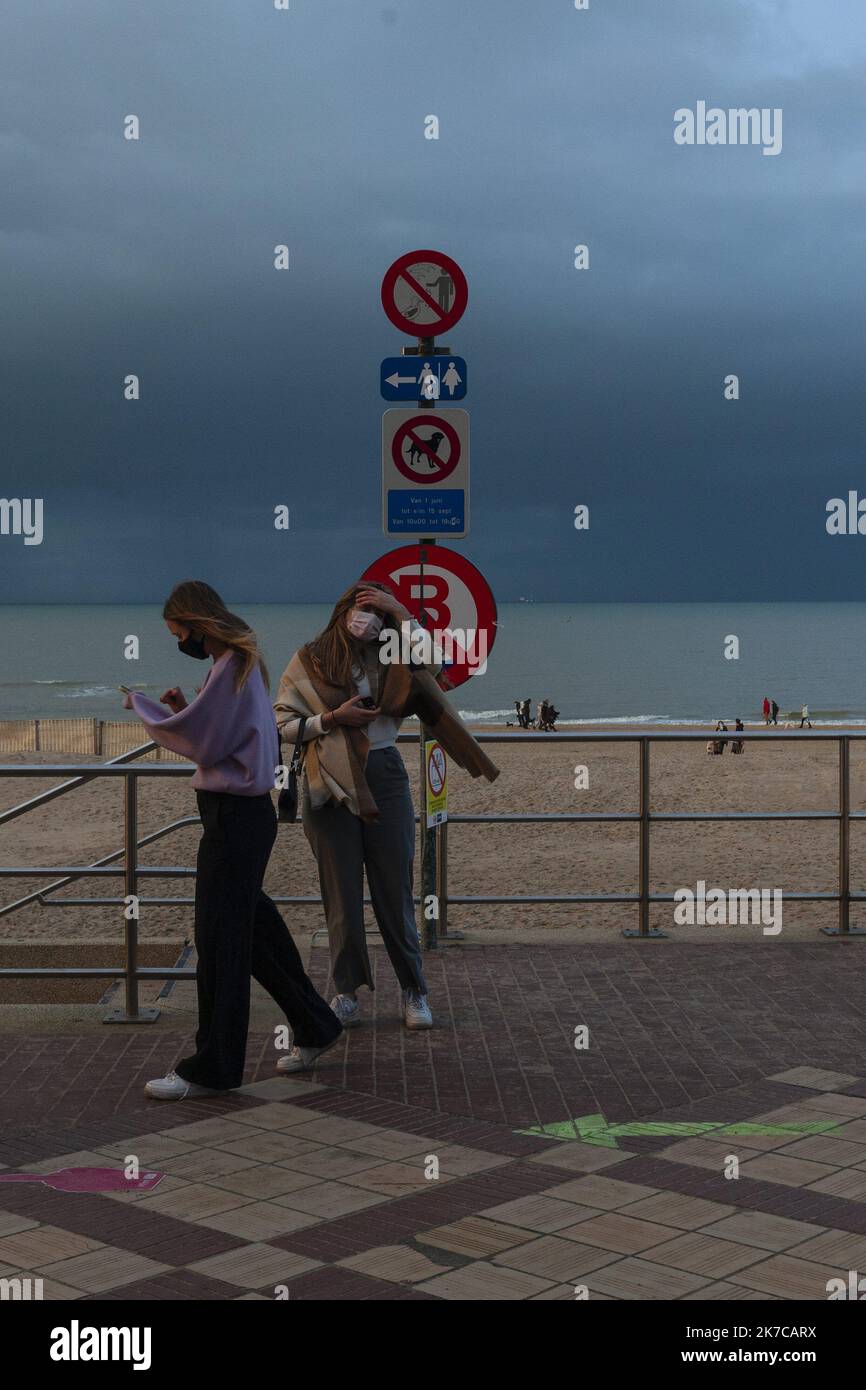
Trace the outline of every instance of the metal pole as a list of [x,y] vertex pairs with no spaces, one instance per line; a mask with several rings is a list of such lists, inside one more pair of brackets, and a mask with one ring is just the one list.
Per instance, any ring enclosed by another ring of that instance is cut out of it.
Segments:
[[[437,851],[437,836],[428,829],[426,822],[426,768],[425,745],[428,738],[428,729],[421,722],[419,727],[420,747],[420,793],[419,816],[421,863],[421,889],[420,898],[424,924],[425,949],[430,950],[436,949],[438,938],[438,922],[436,917],[428,917],[426,908],[429,899],[435,896],[438,911],[442,912],[438,896]],[[435,544],[435,540],[421,539],[419,543],[420,623],[427,630],[428,624],[424,594],[424,570],[427,557],[426,546]],[[435,355],[436,348],[434,339],[429,337],[418,337],[418,356]],[[434,402],[425,398],[422,392],[418,402],[419,409],[434,409]]]
[[439,911],[438,932],[440,939],[448,939],[448,889],[447,866],[448,824],[446,820],[436,827],[436,893]]
[[[115,1010],[104,1018],[105,1023],[129,1023],[152,1022],[160,1015],[157,1009],[139,1010],[138,952],[138,876],[137,853],[138,832],[137,819],[137,773],[132,771],[125,776],[124,793],[124,895],[127,903],[124,918],[126,952],[125,975],[125,1011]],[[129,899],[135,899],[134,912],[129,907]]]
[[666,933],[656,928],[650,928],[649,919],[650,841],[650,739],[643,735],[639,740],[639,863],[638,867],[639,887],[639,929],[624,929],[623,936],[644,939],[665,937]]
[[866,935],[864,928],[851,928],[850,922],[850,738],[844,734],[839,736],[839,904],[838,926],[834,928],[822,928],[823,934],[847,938]]

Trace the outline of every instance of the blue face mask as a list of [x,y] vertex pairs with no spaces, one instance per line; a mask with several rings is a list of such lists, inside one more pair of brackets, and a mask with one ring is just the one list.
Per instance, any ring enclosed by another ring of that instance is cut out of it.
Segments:
[[178,641],[178,650],[189,657],[196,659],[203,660],[208,658],[208,654],[205,649],[203,639],[199,638],[194,638],[190,632],[186,639]]

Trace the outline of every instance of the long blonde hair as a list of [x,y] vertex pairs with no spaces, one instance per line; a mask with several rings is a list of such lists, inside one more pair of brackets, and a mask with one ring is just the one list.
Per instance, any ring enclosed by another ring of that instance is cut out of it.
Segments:
[[[346,616],[355,605],[357,593],[366,590],[378,590],[390,594],[394,591],[386,584],[373,581],[362,581],[351,586],[338,599],[326,628],[305,647],[320,675],[329,683],[343,689],[351,689],[353,685],[352,667],[357,664],[364,645],[352,637],[347,627]],[[392,628],[397,629],[391,616],[380,610],[375,610],[383,620],[383,631]]]
[[220,595],[204,581],[190,580],[181,582],[174,587],[163,607],[163,618],[192,628],[226,645],[240,657],[235,681],[236,689],[241,690],[255,667],[260,669],[265,686],[269,687],[269,675],[260,651],[256,634],[242,618],[228,610]]

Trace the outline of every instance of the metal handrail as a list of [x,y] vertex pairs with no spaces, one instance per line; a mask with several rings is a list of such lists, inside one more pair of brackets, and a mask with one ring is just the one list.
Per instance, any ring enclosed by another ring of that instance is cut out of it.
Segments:
[[[593,813],[453,814],[450,823],[636,823],[639,833],[638,892],[625,894],[449,895],[447,889],[447,822],[437,827],[442,868],[439,877],[441,931],[447,932],[447,904],[636,903],[640,912],[638,930],[626,929],[623,935],[645,939],[665,935],[649,925],[650,904],[676,901],[674,894],[649,892],[650,827],[657,822],[774,821],[835,820],[839,826],[839,892],[786,892],[788,900],[839,903],[839,927],[821,929],[825,934],[842,938],[866,935],[866,931],[850,927],[850,904],[866,900],[866,893],[850,889],[850,820],[866,818],[866,811],[850,810],[850,743],[866,740],[866,729],[861,733],[815,730],[774,730],[728,731],[725,742],[762,740],[837,743],[839,750],[839,808],[834,811],[757,812],[653,812],[650,806],[650,747],[652,743],[718,741],[706,731],[655,730],[651,733],[604,732],[577,730],[573,732],[510,731],[478,733],[478,742],[637,743],[639,750],[639,808],[637,812]],[[138,841],[137,785],[140,777],[190,777],[195,770],[193,765],[127,765],[157,745],[149,743],[105,764],[77,766],[73,779],[0,815],[1,825],[96,777],[124,778],[124,847],[91,865],[51,867],[31,866],[0,868],[0,877],[62,877],[54,883],[0,910],[0,916],[81,877],[124,877],[124,898],[63,899],[51,905],[188,905],[191,900],[176,898],[141,899],[137,892],[139,879],[193,877],[194,868],[173,866],[145,866],[138,864],[138,849],[183,826],[196,823],[196,817],[183,817]],[[195,971],[181,967],[141,967],[138,962],[138,914],[125,917],[125,967],[49,968],[0,968],[0,978],[66,977],[87,978],[125,978],[126,1010],[113,1016],[115,1022],[150,1021],[159,1011],[139,1009],[138,988],[140,980],[194,979]],[[0,766],[0,777],[48,777],[68,773],[68,766],[42,765]],[[321,903],[320,896],[278,897],[279,903]],[[418,743],[419,734],[401,733],[398,741]],[[122,857],[123,866],[112,867]]]

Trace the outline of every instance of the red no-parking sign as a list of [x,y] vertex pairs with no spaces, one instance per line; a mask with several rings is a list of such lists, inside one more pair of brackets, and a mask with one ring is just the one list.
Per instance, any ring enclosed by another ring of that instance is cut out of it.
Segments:
[[422,547],[426,556],[423,568],[423,594],[421,575],[421,546],[407,545],[388,552],[368,567],[361,579],[388,583],[411,614],[421,621],[422,606],[427,621],[424,625],[431,634],[436,648],[436,660],[442,660],[448,679],[453,686],[459,686],[474,675],[483,674],[497,631],[497,609],[492,591],[480,571],[462,555],[439,545]]
[[383,279],[381,293],[383,307],[392,324],[403,332],[416,337],[435,338],[437,334],[445,333],[459,321],[465,311],[468,300],[468,285],[460,266],[450,257],[441,252],[430,250],[418,250],[402,255],[390,266]]

